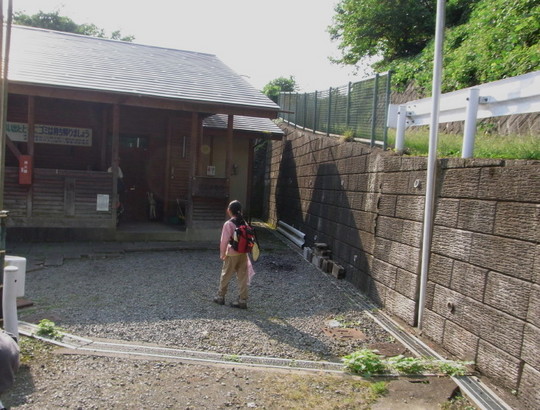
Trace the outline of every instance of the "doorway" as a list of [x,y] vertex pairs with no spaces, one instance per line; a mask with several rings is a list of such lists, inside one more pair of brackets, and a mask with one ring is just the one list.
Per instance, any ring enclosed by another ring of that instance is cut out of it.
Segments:
[[[164,151],[157,142],[146,136],[121,135],[119,151],[120,161],[120,167],[123,173],[126,190],[119,196],[125,211],[121,219],[126,222],[155,222],[163,220],[163,212],[164,158]],[[151,198],[154,203],[154,209],[150,207]]]

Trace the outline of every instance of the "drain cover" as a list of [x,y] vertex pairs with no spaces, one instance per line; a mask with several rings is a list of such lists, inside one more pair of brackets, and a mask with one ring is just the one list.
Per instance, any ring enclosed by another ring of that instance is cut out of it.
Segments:
[[400,343],[390,343],[374,343],[369,345],[369,349],[377,351],[381,355],[387,357],[391,357],[401,355],[407,355],[407,348]]
[[323,328],[323,332],[328,336],[339,339],[353,340],[363,340],[367,338],[364,333],[359,330],[350,328]]

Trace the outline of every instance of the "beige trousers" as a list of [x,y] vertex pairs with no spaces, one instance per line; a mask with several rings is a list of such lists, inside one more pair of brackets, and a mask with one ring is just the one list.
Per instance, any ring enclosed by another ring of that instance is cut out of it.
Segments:
[[239,294],[238,301],[242,303],[246,302],[248,298],[248,267],[247,262],[248,254],[237,254],[239,255],[226,256],[221,272],[218,296],[225,297],[231,279],[233,274],[236,273],[237,283],[238,281]]

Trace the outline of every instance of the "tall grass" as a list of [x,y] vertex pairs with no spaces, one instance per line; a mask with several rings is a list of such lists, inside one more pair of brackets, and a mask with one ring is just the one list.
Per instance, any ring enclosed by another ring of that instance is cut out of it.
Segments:
[[[479,158],[516,159],[540,160],[540,135],[532,136],[504,136],[478,133],[475,138],[474,157]],[[429,130],[425,129],[420,129],[416,130],[407,130],[405,137],[405,153],[412,156],[424,156],[428,155],[429,138]],[[439,132],[438,137],[437,157],[461,157],[463,135],[448,134]],[[394,130],[389,130],[388,141],[388,145],[392,148],[395,144],[395,134]]]

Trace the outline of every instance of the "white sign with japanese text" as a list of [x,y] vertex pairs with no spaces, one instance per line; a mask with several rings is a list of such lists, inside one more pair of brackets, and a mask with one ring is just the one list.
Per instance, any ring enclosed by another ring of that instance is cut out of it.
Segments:
[[[88,146],[92,146],[92,129],[36,124],[35,127],[34,138],[36,143],[54,144],[61,145]],[[28,139],[28,127],[26,123],[6,122],[6,133],[13,142],[26,142]]]

